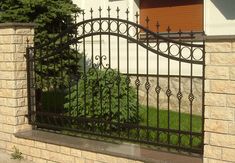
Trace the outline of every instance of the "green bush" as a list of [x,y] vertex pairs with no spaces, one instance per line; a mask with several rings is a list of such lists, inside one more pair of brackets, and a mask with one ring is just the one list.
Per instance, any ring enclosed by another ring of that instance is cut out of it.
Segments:
[[70,115],[76,117],[82,117],[91,118],[92,120],[97,119],[100,121],[112,122],[112,128],[116,128],[117,126],[115,122],[126,123],[138,123],[140,119],[137,115],[137,110],[136,103],[137,97],[136,93],[134,89],[130,84],[130,79],[126,76],[120,74],[115,70],[109,69],[101,70],[93,68],[90,68],[82,77],[77,84],[74,84],[69,90],[71,93],[66,96],[67,103],[66,101],[65,107]]

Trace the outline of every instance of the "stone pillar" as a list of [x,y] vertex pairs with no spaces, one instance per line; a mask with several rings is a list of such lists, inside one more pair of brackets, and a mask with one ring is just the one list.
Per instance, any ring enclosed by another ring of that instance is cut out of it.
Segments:
[[10,141],[12,134],[24,129],[30,128],[27,122],[26,113],[27,115],[27,90],[26,67],[26,61],[24,56],[26,53],[27,38],[32,45],[33,41],[34,32],[32,24],[14,23],[5,23],[0,25],[0,142],[0,146],[3,145],[3,142]]
[[210,40],[206,41],[206,53],[205,82],[205,136],[204,145],[204,163],[228,163],[235,162],[235,38],[226,39],[228,38],[223,38],[223,40]]

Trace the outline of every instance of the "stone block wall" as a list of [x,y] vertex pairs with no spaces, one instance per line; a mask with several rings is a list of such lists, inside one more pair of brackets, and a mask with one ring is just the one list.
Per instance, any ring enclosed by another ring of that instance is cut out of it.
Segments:
[[[192,81],[192,92],[194,96],[193,107],[192,114],[202,116],[202,95],[204,92],[202,88],[203,80],[204,79],[197,78],[193,78]],[[182,96],[180,110],[181,108],[181,113],[190,113],[190,102],[188,98],[188,97],[190,93],[190,87],[191,89],[190,80],[192,80],[188,77],[183,77],[182,76],[180,86],[181,84],[181,90]],[[179,99],[177,98],[177,94],[179,91],[179,78],[177,77],[172,77],[169,79],[170,83],[170,89],[172,93],[170,97],[170,103],[169,101],[170,110],[178,112],[179,110]],[[168,106],[168,98],[166,94],[166,93],[168,86],[168,78],[166,77],[160,77],[159,80],[159,85],[161,89],[160,93],[159,94],[159,105],[160,109],[167,110]],[[157,108],[157,93],[155,89],[157,86],[157,77],[149,77],[149,82],[151,86],[149,90],[149,95],[148,100],[149,106],[154,107],[152,108]],[[145,106],[146,106],[147,100],[147,92],[145,86],[146,81],[147,81],[146,77],[139,77],[140,82],[139,91],[139,104]],[[137,77],[135,76],[131,76],[131,83],[135,90],[137,90],[135,83],[135,81]]]
[[0,137],[7,137],[8,140],[11,134],[23,129],[31,127],[27,124],[27,120],[25,116],[27,113],[27,89],[26,70],[25,53],[25,49],[27,42],[27,38],[32,44],[34,32],[32,25],[20,24],[0,24]]
[[205,82],[205,130],[204,163],[228,163],[235,162],[235,40],[230,40],[226,39],[228,40],[207,41],[206,46],[206,53]]
[[4,141],[0,140],[0,150],[3,149],[8,153],[12,153],[13,151],[13,147],[15,146],[19,151],[23,153],[22,155],[25,159],[30,160],[36,163],[142,163],[144,162],[132,160],[124,158],[112,156],[104,154],[86,151],[68,147],[57,145],[31,140],[19,138],[14,137],[12,134],[9,141]]

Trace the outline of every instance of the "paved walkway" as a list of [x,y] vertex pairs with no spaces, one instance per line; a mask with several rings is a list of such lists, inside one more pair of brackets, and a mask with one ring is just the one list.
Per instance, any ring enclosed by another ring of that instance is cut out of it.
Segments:
[[15,160],[11,159],[11,156],[10,155],[5,153],[1,151],[0,152],[0,163],[34,163],[32,161],[28,161],[23,159],[21,160]]

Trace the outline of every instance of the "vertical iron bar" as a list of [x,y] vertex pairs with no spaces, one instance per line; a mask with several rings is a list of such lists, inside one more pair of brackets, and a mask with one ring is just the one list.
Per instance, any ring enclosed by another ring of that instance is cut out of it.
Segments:
[[[159,106],[160,108],[159,101],[160,88],[159,77],[159,71],[160,73],[159,69],[160,65],[159,67],[159,54],[157,54],[157,86],[156,90],[157,94],[157,130],[158,128],[157,133],[157,141],[159,144],[159,130],[160,124],[159,126],[160,121],[159,108],[160,110]],[[160,49],[159,36],[158,38],[159,34],[159,29],[160,25],[158,21],[157,24],[157,35],[158,33],[157,38],[157,51],[161,50]]]
[[202,134],[201,147],[201,154],[205,153],[204,152],[204,148],[203,144],[205,135],[204,125],[205,121],[204,115],[205,117],[205,37],[204,39],[205,33],[203,33],[203,43],[202,54],[203,52],[202,56],[203,54],[202,60],[203,58],[202,73],[202,132],[201,130]]
[[[86,92],[87,94],[86,85],[87,80],[86,67],[86,40],[84,36],[83,38],[83,69],[84,73],[83,71],[84,88],[84,100],[83,98],[84,102],[84,116],[86,119],[86,111],[87,113],[86,108],[87,110],[86,105]],[[83,28],[82,26],[83,30],[83,37],[85,34],[85,25],[83,22]],[[84,16],[82,18],[84,22],[85,18],[85,12],[83,11],[82,15]],[[86,128],[86,120],[85,123],[84,121],[85,125],[84,127]]]
[[[44,86],[43,81],[42,73],[43,74],[42,68],[43,60],[45,60],[40,58],[43,57],[42,54],[43,56],[42,52],[42,48],[38,49],[40,50],[40,52],[39,56],[40,54],[39,59],[40,57],[39,62],[40,66],[40,70],[39,70],[41,74],[40,77],[40,82],[41,90],[39,91],[42,91]],[[41,101],[40,100],[40,102],[41,102]]]
[[[72,93],[71,90],[72,92],[71,87],[72,87],[71,80],[71,72],[70,72],[71,70],[70,69],[71,65],[70,56],[71,58],[70,53],[70,47],[71,46],[67,45],[69,47],[66,47],[66,55],[68,58],[68,73],[67,71],[68,78],[69,96],[69,111],[68,109],[69,115],[69,119],[68,121],[70,126],[68,127],[72,127],[72,108],[71,108],[72,106],[71,101],[72,103],[71,96]],[[66,20],[66,27],[68,30],[69,26],[69,18],[67,15]],[[69,33],[68,31],[65,37],[66,37],[66,42],[69,42]],[[66,121],[67,123],[67,118]]]
[[[92,20],[91,25],[91,35],[92,33],[91,38],[91,54],[92,52],[91,56],[92,64],[92,69],[94,67],[93,63],[94,65],[94,38],[93,34],[94,30],[93,32],[94,28],[94,23]],[[92,7],[90,11],[91,15],[91,19],[93,19],[93,11]]]
[[120,84],[121,80],[120,73],[120,40],[119,35],[120,31],[119,18],[119,12],[120,10],[118,6],[116,10],[117,12],[117,57],[118,73],[118,84],[117,82],[118,86],[118,136],[121,137],[121,133],[120,130],[121,132],[120,128],[121,130],[120,123]]
[[[111,29],[110,24],[110,19],[108,19],[108,47],[109,51],[108,49],[109,60],[109,64],[108,69],[111,69],[111,44],[110,31],[110,27]],[[111,111],[112,106],[111,93],[112,93],[111,91],[112,89],[109,85],[109,115],[111,119],[112,115],[112,109]],[[109,129],[109,134],[111,137],[111,127],[112,119],[110,120]],[[110,10],[111,10],[109,6],[107,10],[108,12],[108,18],[110,18]],[[109,80],[111,80],[109,77],[108,78]],[[112,81],[110,81],[108,81],[110,82]]]
[[32,124],[32,112],[31,97],[31,71],[33,71],[29,68],[31,68],[30,66],[30,62],[33,62],[31,61],[30,60],[30,54],[28,45],[27,44],[26,53],[26,62],[27,66],[26,64],[27,68],[27,88],[28,104],[28,118],[29,124]]
[[[189,97],[190,103],[190,148],[192,148],[192,114],[193,110],[192,112],[193,98],[192,100],[193,96],[193,77],[192,79],[193,73],[193,62],[192,64],[193,60],[193,46],[191,46],[190,51],[190,61],[191,59],[190,66],[190,95],[188,95],[192,97]],[[191,45],[193,45],[193,33],[191,30],[191,36],[190,34],[191,38]]]
[[[56,65],[55,60],[56,62],[56,55],[52,54],[50,55],[53,55],[53,61],[54,59],[53,64],[53,69],[54,73],[52,73],[53,75],[53,81],[54,79],[52,86],[53,84],[53,93],[51,93],[55,96],[53,97],[56,97],[56,95],[58,92],[57,93],[56,83],[57,79],[56,81]],[[58,110],[57,105],[57,100],[56,102],[55,98],[53,98],[53,101],[52,101],[54,109],[53,110],[54,113],[57,113],[57,108]],[[54,125],[58,126],[57,125],[57,121],[55,117],[53,117],[54,119],[53,118],[54,122]],[[56,41],[53,41],[53,47],[51,48],[57,48],[56,45]],[[55,28],[53,25],[53,37],[56,37],[54,36],[55,32]]]
[[[92,66],[91,64],[93,71],[94,69],[94,38],[93,34],[94,30],[93,32],[94,28],[94,23],[92,20],[91,25],[91,35],[92,33],[91,38],[91,62]],[[95,108],[94,99],[94,95],[92,92],[92,114],[93,118],[97,118],[95,116],[95,110],[94,106]],[[96,122],[92,121],[92,131],[95,132],[95,123]],[[92,82],[92,91],[93,93],[95,89],[94,82]],[[93,11],[92,7],[90,11],[91,15],[91,19],[93,19]]]
[[[99,20],[100,18],[99,23],[99,30],[100,34],[99,37],[100,51],[100,55],[99,59],[101,60],[99,60],[100,64],[99,62],[100,68],[101,71],[102,67],[102,33],[101,35],[102,30],[102,26],[101,13],[102,10],[100,6],[99,8]],[[103,98],[102,95],[102,84],[98,83],[100,84],[99,86],[100,100],[101,116],[102,117],[103,117],[103,113],[102,98]],[[101,135],[105,133],[103,133],[103,128],[101,126]],[[105,122],[101,122],[101,125],[105,126],[104,125],[103,123]]]
[[[46,57],[47,55],[46,60],[46,78],[47,82],[46,85],[47,89],[45,93],[50,93],[50,85],[49,70],[49,63],[50,63],[48,55],[48,49],[49,45],[47,45],[46,48]],[[52,111],[50,107],[48,99],[47,100],[46,106],[50,113]],[[48,124],[51,124],[51,121],[49,116],[47,116]]]
[[[126,23],[127,41],[127,75],[126,79],[127,89],[127,122],[129,125],[129,119],[130,115],[128,114],[130,114],[129,107],[129,26],[128,22]],[[127,17],[127,21],[129,20],[129,11],[127,8],[126,13]],[[130,136],[130,129],[128,124],[128,140]]]
[[[79,92],[78,84],[79,80],[80,72],[76,72],[76,116],[78,119],[79,113],[79,105],[78,107],[79,103],[79,100],[78,95],[79,97],[78,90]],[[79,66],[78,63],[78,43],[75,43],[76,62],[76,69],[77,71]],[[77,12],[75,15],[75,24],[77,24]],[[77,34],[78,32],[76,28],[75,35],[76,41],[77,39]]]
[[[60,71],[59,69],[60,73],[60,81],[61,79],[60,83],[62,86],[62,88],[63,96],[64,94],[66,90],[65,90],[66,88],[64,82],[64,78],[65,74],[63,74],[64,70],[66,69],[64,65],[64,54],[63,52],[60,56],[60,60],[59,58],[60,64]],[[59,46],[63,46],[62,43],[63,45],[63,40],[62,35],[59,40]],[[61,24],[60,22],[59,27],[60,33],[62,30],[62,22]],[[62,126],[64,123],[64,118],[60,118]]]
[[[76,80],[75,78],[76,82],[76,106],[77,104],[76,110],[76,114],[77,112],[76,116],[78,119],[78,84],[79,78],[77,73],[76,75]],[[75,43],[75,49],[76,57],[75,55],[76,59],[76,71],[79,65],[78,64],[78,43]],[[77,14],[75,14],[75,19],[74,20],[75,22],[73,23],[77,24]],[[77,30],[76,28],[75,35],[76,41],[77,39]],[[75,72],[78,73],[80,72]]]
[[[43,76],[43,72],[42,67],[44,59],[42,59],[40,58],[44,56],[43,55],[42,48],[39,48],[40,53],[39,56],[40,59],[39,60],[40,69],[39,67],[40,71],[39,69],[40,74],[39,72],[40,78],[40,83],[39,90],[38,90],[40,94],[40,101],[38,101],[38,104],[41,105],[39,109],[40,110],[36,110],[36,117],[37,115],[37,111],[43,111],[44,108],[42,108],[46,106],[43,106],[42,102],[42,98],[44,97],[42,97],[44,86],[44,85],[43,81],[44,83],[43,79],[44,81]],[[44,116],[42,119],[44,120]],[[40,117],[41,119],[41,116]]]
[[[181,70],[182,66],[181,65],[181,61],[179,61],[179,87],[178,94],[178,98],[179,104],[178,102],[179,107],[178,124],[179,125],[178,128],[179,132],[178,139],[178,144],[180,149],[181,145],[181,101],[182,97],[181,86]],[[179,57],[181,60],[182,56],[181,44],[179,44]],[[181,41],[181,35],[182,33],[180,29],[179,31],[179,42],[181,43],[182,39]]]
[[[148,72],[149,74],[149,52],[147,47],[146,52],[146,88],[147,98],[146,96],[147,100],[146,98],[147,113],[147,141],[149,141],[149,87],[150,89],[149,77]],[[146,32],[147,46],[148,48],[149,46],[149,34],[150,33]],[[147,29],[149,28],[148,26],[149,20],[148,16],[146,19]]]
[[[168,56],[168,82],[167,80],[168,89],[167,87],[168,94],[167,92],[168,100],[167,98],[168,104],[168,115],[167,113],[168,121],[168,127],[167,125],[168,131],[167,138],[168,146],[170,143],[170,131],[169,133],[170,127],[170,98],[171,94],[170,87],[170,60]],[[170,55],[170,43],[168,40],[167,44],[167,48],[168,54],[169,57]],[[168,34],[168,38],[170,38],[170,29],[169,25],[167,30]]]
[[[34,113],[33,121],[35,122],[36,120],[36,113],[38,109],[38,108],[37,104],[39,99],[38,100],[37,93],[37,86],[38,74],[36,73],[37,69],[37,60],[36,62],[37,55],[37,51],[35,47],[33,49],[33,72],[32,72],[34,75],[34,83],[32,85],[34,93],[34,101],[33,106],[36,108],[32,110],[36,111]],[[34,125],[33,127],[35,127]],[[34,42],[35,44],[35,41]]]
[[[53,93],[55,98],[56,96],[56,76],[54,72],[53,77],[53,81],[54,79],[53,84],[53,88],[54,92]],[[55,62],[56,58],[56,55],[52,54],[53,56],[53,61],[54,59],[53,64],[53,71],[56,72],[56,66]],[[53,104],[55,114],[57,109],[57,104],[54,98],[53,99],[53,103],[52,101]],[[54,40],[53,44],[53,48],[57,48]],[[55,32],[54,26],[53,25],[53,35]]]
[[[63,74],[63,70],[66,68],[63,66],[63,56],[64,58],[63,54],[63,52],[60,56],[60,71],[59,69],[60,73],[60,81],[61,79],[60,83],[63,87],[62,90],[64,94],[64,84],[63,80],[64,80]],[[62,46],[62,37],[60,37],[59,42],[59,46]],[[60,31],[60,33],[62,29],[61,24],[62,23],[59,24]]]
[[[139,45],[140,44],[136,43],[136,69],[137,77],[136,81],[137,80],[136,84],[137,90],[137,104],[136,102],[137,108],[137,115],[138,119],[140,118],[139,111],[139,87],[140,83],[139,78]],[[137,140],[141,139],[140,138],[140,131],[139,124],[138,122],[137,133]],[[136,36],[138,42],[139,40],[139,29],[137,25],[136,27]],[[139,24],[139,15],[137,11],[136,14],[136,24]]]

